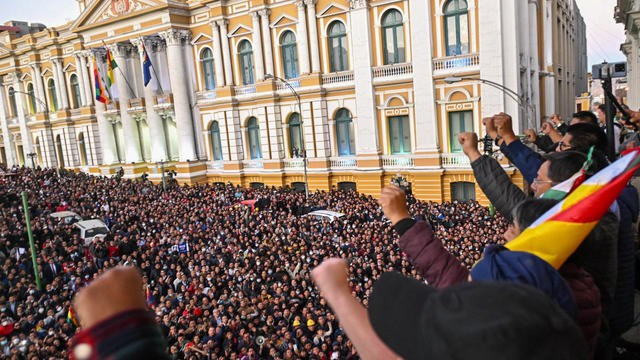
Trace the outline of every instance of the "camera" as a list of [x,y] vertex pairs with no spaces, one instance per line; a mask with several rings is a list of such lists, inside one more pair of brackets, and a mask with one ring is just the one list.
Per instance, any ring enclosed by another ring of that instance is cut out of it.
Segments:
[[392,184],[398,187],[402,190],[408,195],[411,194],[411,184],[409,183],[407,178],[403,177],[399,174],[397,176],[392,178],[390,182]]
[[489,155],[493,154],[493,140],[488,134],[482,139],[483,149],[485,154]]
[[592,70],[592,79],[608,79],[626,77],[627,75],[627,62],[606,63],[593,65]]

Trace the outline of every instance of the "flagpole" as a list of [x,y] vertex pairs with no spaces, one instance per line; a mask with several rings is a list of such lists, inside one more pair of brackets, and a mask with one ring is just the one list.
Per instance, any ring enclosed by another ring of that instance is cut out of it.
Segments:
[[42,289],[38,270],[37,265],[35,247],[31,227],[30,220],[28,203],[25,190],[21,194],[22,197],[24,213],[25,213],[25,219],[30,248],[31,255],[34,274],[36,285],[39,291],[42,291]]
[[[156,79],[156,83],[158,84],[158,87],[161,92],[161,94],[164,94],[164,91],[161,85],[161,82],[159,77],[157,74],[155,67],[152,62],[151,59],[149,59],[151,66],[152,69]],[[144,44],[144,39],[142,39],[145,55],[149,56],[148,52],[146,51],[146,47]]]
[[[128,80],[125,75],[120,66],[117,66],[117,68],[120,72],[122,76],[130,91],[130,94],[132,98],[136,98],[136,94]],[[105,48],[108,46],[106,44],[103,39],[102,42]]]

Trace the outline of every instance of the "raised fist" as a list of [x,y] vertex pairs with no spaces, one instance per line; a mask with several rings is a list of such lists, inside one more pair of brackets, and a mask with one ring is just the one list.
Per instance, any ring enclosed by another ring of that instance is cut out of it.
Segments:
[[385,215],[391,222],[394,225],[405,218],[409,218],[410,216],[407,208],[405,192],[395,185],[391,185],[391,186],[384,188],[378,202],[382,208]]
[[526,131],[525,129],[525,135],[526,135],[529,142],[533,143],[536,141],[537,137],[535,130],[531,129],[527,129]]
[[345,292],[350,293],[348,282],[348,268],[346,260],[335,258],[326,260],[314,269],[311,271],[311,277],[318,287],[320,291],[330,296],[336,293]]
[[462,147],[463,152],[468,156],[471,162],[474,161],[482,155],[478,149],[478,139],[477,134],[470,132],[465,132],[467,133],[462,133],[458,135],[458,140]]
[[485,125],[486,132],[491,138],[495,140],[498,135],[498,133],[494,123],[494,119],[491,117],[487,117],[489,118],[483,118],[482,123],[483,121],[484,127]]

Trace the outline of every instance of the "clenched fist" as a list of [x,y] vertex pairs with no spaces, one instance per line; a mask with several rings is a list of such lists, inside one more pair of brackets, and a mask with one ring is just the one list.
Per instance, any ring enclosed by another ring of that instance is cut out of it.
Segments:
[[486,132],[491,138],[495,140],[498,135],[497,130],[494,123],[494,119],[491,117],[487,118],[483,118],[482,123],[483,121],[484,127],[485,125]]
[[512,123],[512,119],[510,115],[503,113],[499,113],[493,117],[495,126],[497,130],[498,135],[502,137],[507,145],[514,141],[516,141],[518,138],[513,131]]
[[536,141],[537,137],[535,130],[531,129],[527,129],[526,131],[525,129],[525,135],[526,135],[529,142],[533,143]]
[[471,162],[475,161],[477,159],[482,156],[478,148],[478,139],[477,134],[470,132],[465,132],[467,133],[462,133],[458,135],[458,140],[462,147],[464,153],[467,155]]
[[350,289],[348,283],[348,268],[345,260],[336,258],[333,258],[326,260],[314,269],[311,271],[311,277],[325,297],[329,297],[330,300],[332,296],[341,293],[350,293]]
[[406,203],[406,197],[404,191],[395,185],[392,185],[383,189],[381,196],[378,202],[382,208],[385,215],[391,222],[393,225],[406,218],[410,218]]

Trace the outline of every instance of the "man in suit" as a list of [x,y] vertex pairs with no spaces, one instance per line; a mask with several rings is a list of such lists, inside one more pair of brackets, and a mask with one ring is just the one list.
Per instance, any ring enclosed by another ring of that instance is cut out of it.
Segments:
[[44,265],[43,270],[43,276],[45,280],[49,283],[52,282],[62,269],[59,265],[55,263],[53,258],[48,259],[48,263]]

